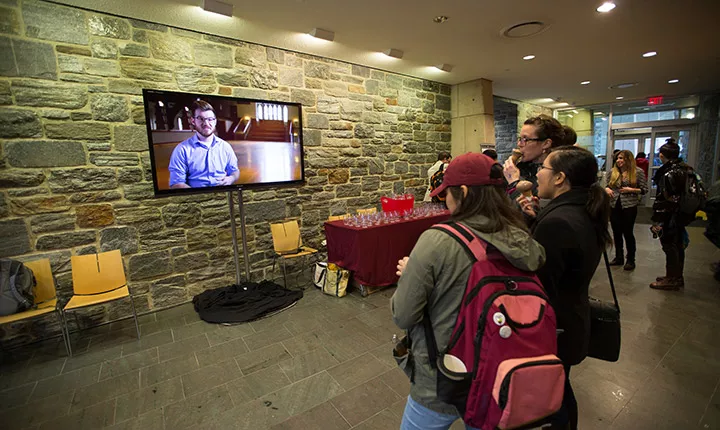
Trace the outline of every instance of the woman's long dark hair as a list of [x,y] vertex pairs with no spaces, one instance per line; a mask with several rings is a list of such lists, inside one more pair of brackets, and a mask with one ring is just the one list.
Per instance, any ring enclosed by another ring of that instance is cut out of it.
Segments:
[[[528,232],[527,225],[522,215],[513,204],[506,192],[506,185],[482,185],[480,186],[468,186],[467,196],[463,196],[461,187],[448,187],[447,192],[451,193],[458,206],[452,217],[453,221],[461,221],[476,215],[485,216],[490,222],[482,227],[478,230],[484,233],[494,233],[505,229],[510,226],[514,226]],[[503,170],[501,164],[494,164],[491,170],[490,178],[503,178]]]
[[553,150],[552,155],[548,161],[554,171],[564,173],[573,190],[578,189],[587,189],[589,197],[585,207],[593,223],[597,234],[598,245],[604,248],[612,243],[611,236],[608,230],[608,226],[611,210],[609,202],[609,197],[605,191],[597,182],[597,175],[598,169],[596,160],[593,154],[585,149],[573,146],[564,146]]

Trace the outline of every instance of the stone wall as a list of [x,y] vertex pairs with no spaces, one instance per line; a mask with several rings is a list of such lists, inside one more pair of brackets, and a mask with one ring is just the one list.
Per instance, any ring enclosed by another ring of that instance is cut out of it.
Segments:
[[[272,278],[272,242],[268,221],[298,216],[305,242],[317,247],[324,238],[322,223],[328,216],[376,205],[383,194],[408,191],[421,200],[426,186],[425,172],[441,150],[450,150],[450,87],[355,65],[136,20],[118,18],[38,1],[3,1],[0,10],[0,134],[0,256],[26,260],[50,258],[62,301],[72,292],[70,256],[116,249],[122,250],[128,280],[140,313],[184,303],[201,291],[234,282],[234,265],[226,194],[209,194],[189,197],[154,199],[141,92],[143,87],[302,103],[307,186],[245,193],[249,255],[253,279]],[[53,317],[26,324],[1,326],[2,348],[59,333]],[[91,308],[81,314],[81,325],[86,326],[129,316],[129,303]]]
[[496,150],[498,153],[498,159],[503,161],[507,159],[511,153],[512,149],[516,147],[518,131],[518,108],[517,104],[507,101],[495,96],[493,101],[494,107],[495,136],[496,140]]
[[698,131],[699,135],[697,141],[699,146],[698,151],[696,170],[702,177],[708,188],[712,183],[713,175],[716,170],[716,165],[720,160],[716,160],[716,146],[718,143],[718,129],[720,122],[720,93],[702,95],[700,99],[699,115],[700,123],[698,126]]

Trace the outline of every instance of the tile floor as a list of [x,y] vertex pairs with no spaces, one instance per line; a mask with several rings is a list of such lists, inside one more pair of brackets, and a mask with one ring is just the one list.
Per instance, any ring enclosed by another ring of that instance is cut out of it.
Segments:
[[[203,429],[398,429],[410,383],[390,358],[391,334],[400,332],[392,325],[388,305],[391,289],[365,298],[354,295],[341,299],[324,296],[312,287],[294,308],[262,321],[229,327],[211,325],[200,321],[189,304],[141,317],[142,340],[136,341],[131,321],[123,321],[72,335],[76,355],[68,360],[58,339],[21,350],[3,351],[0,369],[0,426],[4,429]],[[708,268],[710,262],[720,260],[720,253],[703,237],[700,229],[692,229],[686,269],[686,288],[684,292],[651,291],[646,284],[662,272],[664,256],[644,225],[637,225],[639,256],[636,272],[614,271],[621,301],[623,320],[623,351],[619,363],[607,363],[590,359],[573,369],[572,378],[580,406],[580,429],[720,429],[720,284],[713,280]],[[595,296],[610,297],[605,270],[598,271],[591,291]],[[453,429],[464,427],[457,421]]]

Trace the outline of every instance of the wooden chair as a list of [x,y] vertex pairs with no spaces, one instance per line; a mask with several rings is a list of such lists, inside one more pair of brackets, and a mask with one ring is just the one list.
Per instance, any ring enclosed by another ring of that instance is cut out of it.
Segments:
[[52,273],[49,259],[42,259],[23,263],[33,272],[36,282],[33,292],[35,308],[10,315],[0,317],[0,325],[15,322],[40,316],[55,312],[58,318],[60,324],[61,332],[68,356],[70,352],[69,340],[66,336],[62,312],[58,305],[55,282]]
[[[284,284],[287,289],[287,277],[286,260],[318,254],[318,250],[313,248],[307,247],[302,245],[302,239],[299,230],[299,226],[297,220],[287,220],[281,223],[271,223],[271,231],[275,253],[275,257],[273,261],[273,272],[278,258],[280,258],[282,264]],[[287,243],[294,243],[292,252],[287,250]],[[282,224],[283,228],[273,228],[272,224]]]
[[342,220],[350,216],[350,214],[343,214],[341,215],[329,216],[328,219],[329,222],[335,221]]
[[367,215],[377,213],[377,208],[368,208],[366,209],[357,209],[357,214],[362,215]]
[[[108,252],[71,257],[73,288],[74,294],[63,310],[63,314],[82,308],[105,303],[129,297],[135,323],[138,339],[140,338],[140,334],[136,310],[126,280],[121,254],[119,250],[108,251]],[[70,355],[72,356],[69,332],[66,322],[65,329]]]

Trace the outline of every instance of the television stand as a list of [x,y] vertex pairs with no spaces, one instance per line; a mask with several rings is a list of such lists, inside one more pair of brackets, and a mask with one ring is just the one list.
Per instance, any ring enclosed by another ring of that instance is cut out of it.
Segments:
[[[246,234],[245,216],[244,212],[242,186],[237,189],[239,215],[240,215],[242,241],[242,247],[245,270],[245,280],[249,282],[250,280],[250,265],[248,255],[247,239]],[[232,234],[234,257],[236,276],[236,284],[240,284],[242,280],[239,259],[239,255],[234,207],[233,200],[233,190],[227,192]]]

